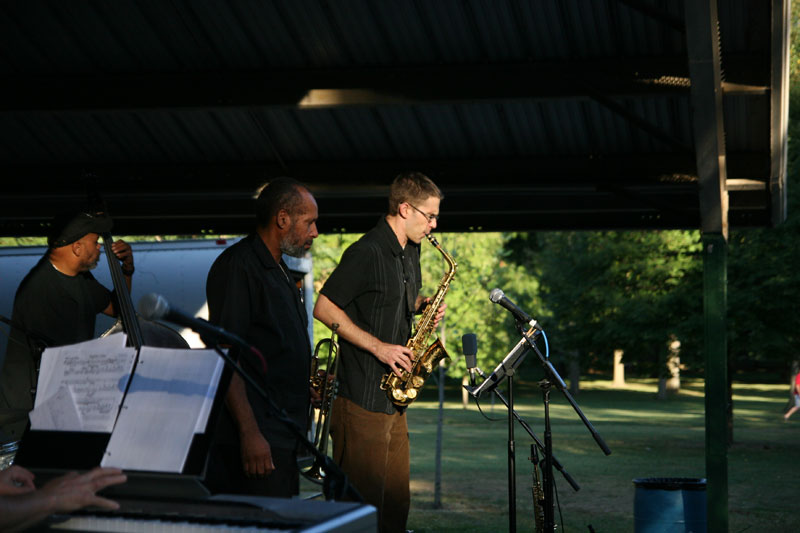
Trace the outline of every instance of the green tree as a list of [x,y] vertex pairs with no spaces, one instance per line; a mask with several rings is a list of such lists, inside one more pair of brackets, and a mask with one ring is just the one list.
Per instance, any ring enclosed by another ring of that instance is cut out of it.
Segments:
[[582,365],[601,370],[610,368],[612,350],[623,349],[627,364],[644,374],[662,377],[665,372],[668,340],[675,338],[681,341],[685,353],[696,354],[699,344],[701,307],[699,237],[697,232],[675,231],[631,231],[627,232],[554,232],[517,235],[510,245],[515,260],[529,270],[537,263],[540,272],[542,300],[551,319],[549,330],[556,360],[570,353],[579,354]]
[[[440,236],[440,243],[453,257],[458,264],[456,276],[445,299],[448,306],[445,323],[448,354],[452,357],[448,369],[448,376],[460,378],[467,374],[460,343],[462,335],[475,332],[479,342],[479,366],[486,371],[492,370],[519,338],[513,319],[509,313],[489,300],[489,292],[496,287],[501,288],[516,302],[524,308],[533,309],[537,299],[538,281],[535,276],[528,274],[521,266],[507,260],[505,248],[507,237],[500,233],[447,233]],[[434,258],[434,254],[427,249],[423,255],[423,276],[426,294],[433,294],[445,268],[443,260]]]
[[[361,234],[328,234],[319,236],[315,241],[311,250],[313,261],[314,295],[315,300],[325,282],[338,264],[342,254],[348,246],[360,238]],[[313,322],[313,331],[315,343],[325,338],[330,337],[331,333],[330,329],[322,323],[309,317]]]

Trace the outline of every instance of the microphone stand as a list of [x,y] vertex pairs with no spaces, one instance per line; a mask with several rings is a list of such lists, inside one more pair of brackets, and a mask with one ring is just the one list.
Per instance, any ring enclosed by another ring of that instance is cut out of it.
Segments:
[[546,377],[538,383],[543,393],[545,428],[545,449],[544,466],[542,470],[544,499],[544,532],[553,532],[555,527],[554,512],[553,475],[552,433],[551,429],[549,407],[549,399],[551,384],[547,377],[548,374],[555,382],[586,426],[599,446],[606,455],[610,455],[611,451],[597,431],[583,413],[568,390],[565,383],[551,363],[549,359],[542,354],[535,343],[535,333],[529,335],[518,321],[518,325],[527,343],[537,355],[545,369]]
[[[509,408],[509,402],[496,387],[493,392],[498,399],[512,412],[514,417],[517,421],[529,435],[533,440],[544,456],[545,450],[545,445],[538,437],[526,421],[518,412],[513,409]],[[580,491],[580,486],[564,468],[558,459],[553,454],[552,461],[553,467],[560,472],[575,492]],[[483,379],[487,378],[486,374],[478,367],[474,368]]]
[[[508,401],[497,389],[497,382],[492,384],[491,389],[495,394],[508,407],[508,487],[509,509],[509,533],[516,533],[516,497],[515,452],[514,419],[518,419],[526,430],[547,456],[547,438],[544,446],[514,409],[514,376],[516,368],[521,364],[527,353],[527,349],[520,352],[516,349],[530,341],[528,337],[534,338],[537,330],[532,325],[529,333],[524,330],[525,323],[517,320],[516,326],[522,332],[523,338],[498,368],[502,367],[504,372],[503,377],[507,377],[508,389]],[[560,469],[574,490],[579,490],[579,486],[561,467]],[[482,370],[477,368],[485,383],[488,378]],[[470,387],[468,391],[477,399],[474,388]],[[498,369],[490,377],[494,378]],[[552,458],[551,448],[548,456]],[[550,471],[552,476],[552,466]]]
[[509,529],[510,533],[516,533],[516,487],[515,464],[514,420],[513,414],[514,410],[513,381],[515,371],[512,367],[507,370],[508,396],[508,482],[509,504]]
[[[346,475],[333,461],[329,456],[323,454],[308,440],[299,427],[288,415],[285,410],[280,408],[246,371],[244,371],[238,363],[226,353],[216,344],[214,349],[223,359],[227,364],[231,366],[240,377],[256,391],[266,404],[270,415],[274,417],[284,424],[304,447],[319,461],[326,475],[323,484],[323,490],[326,500],[337,500],[349,495],[354,501],[363,503],[363,498],[355,487],[351,485]],[[259,351],[252,346],[238,338],[237,345],[247,351]]]
[[538,384],[543,392],[545,431],[544,435],[545,441],[545,447],[544,462],[542,472],[544,497],[543,514],[544,519],[543,530],[546,532],[553,532],[555,527],[553,487],[552,456],[552,436],[550,420],[549,403],[550,382],[545,378]]

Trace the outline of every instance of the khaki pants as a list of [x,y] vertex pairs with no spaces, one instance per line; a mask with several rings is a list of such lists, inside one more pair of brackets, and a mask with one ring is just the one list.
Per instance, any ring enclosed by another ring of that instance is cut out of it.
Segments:
[[405,532],[410,502],[409,482],[410,472],[409,445],[407,421],[405,414],[397,413],[391,415],[367,411],[346,398],[340,397],[335,400],[331,417],[331,435],[333,443],[333,459],[348,476],[350,481],[360,492],[366,503],[373,505],[377,508],[381,533]]

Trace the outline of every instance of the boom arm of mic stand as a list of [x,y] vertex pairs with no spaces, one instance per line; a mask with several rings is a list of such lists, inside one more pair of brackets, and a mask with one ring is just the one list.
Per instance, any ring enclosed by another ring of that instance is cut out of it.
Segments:
[[539,350],[531,336],[524,333],[523,334],[527,342],[536,353],[546,370],[555,382],[557,387],[559,388],[592,435],[594,439],[605,455],[610,455],[611,451],[594,427],[581,410],[570,393],[564,381],[550,362],[549,359],[545,358]]
[[[544,453],[544,445],[535,434],[532,429],[522,417],[513,409],[513,415],[534,441],[540,450]],[[573,489],[576,492],[580,490],[580,486],[563,467],[554,455],[553,458],[553,466],[561,473]],[[509,403],[499,390],[496,387],[493,392],[508,409]],[[478,374],[485,380],[487,376],[480,368],[476,367]]]
[[[265,402],[271,415],[284,424],[293,434],[302,445],[324,465],[323,469],[326,474],[324,484],[325,499],[340,499],[348,494],[356,501],[363,503],[363,498],[355,487],[349,482],[347,477],[336,464],[313,445],[306,437],[298,426],[283,409],[279,408],[263,389],[255,381],[250,375],[241,368],[239,364],[235,361],[217,345],[214,349],[235,371],[243,379],[254,389]],[[255,349],[246,343],[240,346],[248,352]]]

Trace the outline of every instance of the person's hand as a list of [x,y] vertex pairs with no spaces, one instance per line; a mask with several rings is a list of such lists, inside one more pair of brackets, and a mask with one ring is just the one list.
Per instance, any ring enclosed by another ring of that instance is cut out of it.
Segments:
[[271,453],[271,447],[260,431],[255,431],[240,435],[241,444],[240,447],[242,462],[242,466],[245,474],[248,478],[264,478],[270,475],[275,469]]
[[440,323],[444,318],[447,305],[444,301],[440,306],[434,318],[433,329],[437,328]]
[[314,386],[309,386],[310,399],[311,405],[315,408],[320,408],[322,404],[322,397],[319,391],[316,390]]
[[116,256],[121,262],[121,268],[124,275],[128,276],[133,274],[134,270],[134,264],[131,246],[123,240],[117,240],[112,243],[112,250]]
[[6,469],[0,472],[0,495],[7,495],[22,494],[36,490],[33,482],[34,474],[24,468],[17,465],[12,465]]
[[[334,387],[336,386],[336,380],[335,376],[327,372],[327,370],[321,369],[317,371],[317,378],[321,385],[321,389],[324,389],[325,394],[330,399]],[[314,388],[314,386],[310,386],[310,398],[312,406],[316,408],[322,408],[323,400],[322,390],[319,391]]]
[[412,371],[413,352],[405,346],[381,343],[373,354],[382,362],[388,365],[393,372],[399,377],[403,377],[401,370]]
[[106,487],[125,482],[127,478],[120,469],[114,468],[97,467],[83,474],[72,472],[49,481],[37,493],[51,502],[50,512],[69,512],[88,506],[93,506],[105,509],[114,510],[119,508],[119,504],[109,499],[98,496],[96,492]]

